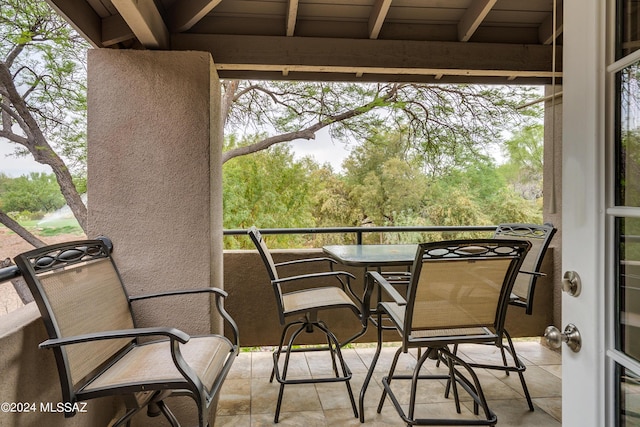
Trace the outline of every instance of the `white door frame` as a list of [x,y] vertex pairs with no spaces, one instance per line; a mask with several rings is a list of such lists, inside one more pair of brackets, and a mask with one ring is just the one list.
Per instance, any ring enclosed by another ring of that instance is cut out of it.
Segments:
[[563,61],[563,95],[562,254],[562,271],[577,271],[582,279],[582,292],[577,298],[562,294],[562,328],[571,323],[577,326],[582,336],[582,350],[575,354],[566,346],[562,347],[563,359],[563,388],[563,426],[606,426],[605,391],[605,248],[605,151],[603,142],[605,136],[604,31],[606,3],[598,0],[564,0]]

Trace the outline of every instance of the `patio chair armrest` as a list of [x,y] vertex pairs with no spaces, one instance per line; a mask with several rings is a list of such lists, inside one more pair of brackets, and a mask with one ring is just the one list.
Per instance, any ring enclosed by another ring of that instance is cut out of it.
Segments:
[[[406,300],[380,273],[373,271],[375,272],[368,272],[367,275],[375,282],[379,285],[382,290],[384,290],[387,295],[393,299],[396,304],[403,306],[407,304]],[[367,283],[371,283],[368,280]]]
[[223,301],[228,295],[228,293],[220,288],[213,287],[199,288],[194,289],[176,290],[128,297],[131,302],[136,301],[160,297],[205,293],[212,293],[215,295],[216,303],[216,309],[231,328],[233,336],[233,343],[236,349],[239,347],[239,331],[236,323],[234,320],[224,308]]
[[54,339],[50,339],[40,343],[39,347],[42,349],[57,347],[64,345],[75,344],[100,340],[128,338],[134,338],[146,336],[154,336],[161,335],[166,336],[183,344],[189,342],[190,336],[184,332],[174,328],[156,327],[142,328],[118,330],[106,331]]
[[328,271],[330,272],[313,273],[301,275],[293,276],[272,280],[272,284],[275,284],[288,282],[307,279],[315,278],[334,277],[347,276],[348,278],[355,279],[355,277],[353,274],[343,271]]
[[212,293],[216,294],[216,297],[222,296],[223,298],[228,296],[227,292],[221,289],[213,287],[209,287],[207,288],[199,288],[191,289],[175,290],[153,293],[149,294],[145,294],[134,296],[130,296],[129,299],[131,302],[146,299],[169,296],[184,295],[202,293]]
[[304,263],[315,262],[328,262],[331,264],[335,264],[338,262],[333,259],[328,257],[319,257],[315,258],[310,258],[294,260],[284,262],[276,263],[275,265],[276,267],[292,265]]
[[540,272],[536,272],[521,270],[519,270],[519,274],[520,273],[537,276],[540,277],[546,277],[546,273]]

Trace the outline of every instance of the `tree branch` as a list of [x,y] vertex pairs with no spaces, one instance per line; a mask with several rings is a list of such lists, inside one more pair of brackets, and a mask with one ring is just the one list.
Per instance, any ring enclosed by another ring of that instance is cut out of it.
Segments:
[[39,239],[2,211],[0,209],[0,223],[1,223],[17,234],[33,246],[37,248],[42,247],[46,245],[46,243]]
[[329,116],[325,119],[315,124],[300,130],[286,133],[266,138],[256,143],[247,146],[239,147],[230,150],[223,153],[222,158],[223,163],[233,158],[253,153],[264,150],[276,144],[291,141],[298,139],[314,139],[317,131],[332,124],[350,119],[367,113],[376,108],[387,106],[396,97],[399,86],[395,85],[383,96],[377,98],[363,105],[333,116]]

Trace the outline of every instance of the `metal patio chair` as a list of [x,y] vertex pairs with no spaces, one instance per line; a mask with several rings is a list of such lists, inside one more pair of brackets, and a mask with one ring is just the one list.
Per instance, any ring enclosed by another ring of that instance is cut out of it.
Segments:
[[[513,286],[509,299],[509,305],[524,308],[526,314],[531,315],[533,311],[534,294],[538,278],[546,276],[541,270],[542,263],[550,242],[557,230],[551,223],[539,224],[511,223],[505,223],[497,226],[493,236],[494,239],[523,240],[531,242],[531,248],[524,258]],[[511,352],[509,346],[505,347],[501,341],[496,343],[500,349],[503,365],[474,365],[490,369],[497,369],[504,370],[506,375],[509,375],[508,362],[505,351],[510,353],[514,366],[521,367],[522,371],[518,370],[525,395],[530,411],[534,409],[523,375],[524,365],[517,358],[516,354]],[[503,332],[507,341],[512,340],[505,328]],[[453,353],[457,353],[457,346],[453,346]]]
[[527,240],[532,244],[532,248],[527,255],[524,260],[519,273],[514,284],[509,303],[512,305],[524,308],[527,315],[531,315],[533,311],[534,294],[538,278],[546,276],[541,270],[542,262],[551,241],[557,230],[551,223],[539,224],[511,223],[498,224],[498,226],[494,234],[495,239]]
[[[49,337],[39,347],[53,350],[61,384],[63,402],[73,403],[106,396],[121,396],[127,411],[113,426],[129,425],[132,417],[146,407],[148,416],[164,415],[172,426],[179,426],[178,421],[163,401],[169,396],[189,396],[194,400],[198,409],[199,427],[206,426],[224,380],[238,352],[238,333],[234,320],[224,311],[223,300],[227,293],[216,288],[182,290],[135,296],[129,296],[123,286],[118,270],[110,255],[110,247],[102,240],[85,240],[47,246],[18,255],[15,260],[37,303]],[[192,336],[172,327],[137,328],[132,313],[132,306],[139,300],[196,293],[214,294],[217,309],[230,328],[234,341],[219,335]],[[74,416],[75,412],[66,412],[65,417]]]
[[[356,279],[352,274],[340,271],[333,271],[332,267],[336,262],[329,258],[311,258],[279,263],[275,263],[267,246],[257,227],[251,227],[248,233],[255,245],[264,263],[275,294],[280,324],[284,326],[279,344],[273,355],[273,368],[270,381],[275,377],[280,385],[274,420],[278,424],[285,385],[334,382],[345,382],[355,417],[359,417],[350,382],[352,375],[340,352],[342,347],[365,333],[368,316],[364,315],[358,299],[351,289],[351,279]],[[290,355],[294,352],[317,351],[324,350],[330,352],[334,376],[291,379],[287,378]],[[360,323],[361,329],[351,337],[341,343],[323,320],[319,319],[319,313],[331,309],[346,309],[352,311]],[[303,263],[319,263],[328,262],[330,266],[328,271],[295,276],[281,277],[278,271],[287,266]],[[303,332],[312,332],[317,329],[326,337],[327,345],[319,346],[294,348],[296,338]],[[320,287],[305,288],[301,289],[295,285],[301,281],[315,278],[326,279],[326,284]],[[284,362],[281,373],[279,365],[280,357],[284,352]],[[295,329],[285,345],[285,341],[291,328]]]
[[[402,344],[395,355],[388,374],[382,381],[384,389],[377,409],[379,414],[388,395],[401,418],[409,425],[495,425],[497,417],[489,408],[480,383],[472,365],[466,362],[449,350],[449,346],[464,343],[496,343],[502,341],[507,306],[514,281],[523,259],[532,244],[526,241],[486,239],[473,239],[419,244],[406,296],[402,295],[378,272],[368,272],[368,293],[376,284],[392,301],[378,300],[376,313],[377,319],[378,344],[360,395],[360,420],[364,423],[364,397],[382,348],[382,332],[390,326],[400,334]],[[449,380],[444,395],[452,388],[455,401],[456,411],[460,413],[458,384],[473,398],[475,415],[482,407],[483,417],[442,419],[416,418],[415,409],[418,380]],[[412,348],[423,349],[412,375],[396,375],[395,370],[400,355]],[[450,369],[448,375],[427,375],[419,373],[425,361],[434,358],[442,359]],[[411,380],[409,405],[406,412],[391,386],[396,380]],[[387,319],[387,325],[383,327],[383,317]],[[514,352],[512,343],[509,339],[509,345]]]

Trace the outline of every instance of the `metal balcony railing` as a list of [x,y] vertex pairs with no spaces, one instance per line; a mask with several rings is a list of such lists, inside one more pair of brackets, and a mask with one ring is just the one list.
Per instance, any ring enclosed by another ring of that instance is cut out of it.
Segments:
[[[303,228],[260,228],[260,233],[264,235],[301,234],[354,234],[356,237],[356,244],[363,244],[363,235],[368,234],[403,233],[419,233],[430,232],[434,233],[475,232],[494,232],[496,228],[495,224],[490,226],[381,226],[339,227]],[[222,233],[226,236],[234,236],[247,235],[247,229],[227,229]]]
[[[377,234],[381,235],[389,233],[439,233],[472,232],[493,232],[497,226],[374,226],[370,227],[362,226],[360,227],[331,227],[309,228],[268,228],[260,229],[261,234],[266,235],[293,235],[316,234],[348,234],[355,235],[355,240],[356,244],[362,244],[364,234]],[[21,276],[20,271],[17,266],[11,266],[0,269],[0,283],[14,279]],[[240,236],[247,235],[247,229],[228,229],[223,231],[224,236]]]

